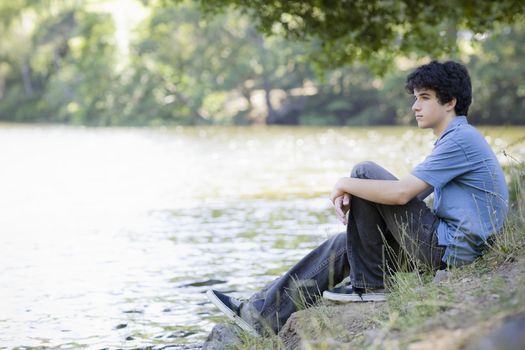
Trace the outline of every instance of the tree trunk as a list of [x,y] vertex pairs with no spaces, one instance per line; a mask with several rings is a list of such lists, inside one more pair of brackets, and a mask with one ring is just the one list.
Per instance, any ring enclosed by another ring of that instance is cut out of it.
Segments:
[[264,37],[262,35],[258,37],[261,50],[261,60],[262,72],[263,88],[265,92],[265,99],[267,110],[266,124],[274,124],[277,122],[278,116],[272,104],[271,99],[271,84],[269,78],[266,56],[267,51],[265,45]]
[[0,73],[0,100],[2,100],[5,94],[5,79],[4,75],[1,74],[1,71]]
[[54,66],[57,71],[60,69],[60,56],[56,49],[53,52],[53,60]]
[[274,108],[273,107],[271,100],[271,85],[268,80],[266,75],[264,71],[263,73],[263,86],[265,93],[265,99],[267,110],[267,114],[266,123],[269,124],[274,124],[277,122],[278,116]]
[[247,110],[252,112],[253,106],[251,99],[251,96],[252,92],[249,88],[244,85],[246,84],[242,84],[240,88],[240,92],[247,102],[248,106]]
[[31,80],[31,68],[27,62],[27,61],[23,63],[22,68],[22,76],[24,88],[25,92],[28,97],[32,97],[33,95],[33,88]]

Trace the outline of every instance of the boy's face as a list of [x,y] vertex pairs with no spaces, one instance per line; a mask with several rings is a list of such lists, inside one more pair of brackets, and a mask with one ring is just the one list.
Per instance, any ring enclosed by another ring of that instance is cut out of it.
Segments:
[[453,109],[455,102],[451,106],[451,103],[441,104],[438,99],[434,90],[428,89],[422,89],[418,90],[414,90],[415,101],[412,107],[412,111],[414,111],[417,123],[419,128],[431,128],[435,131],[443,131],[450,120],[451,111],[455,114]]

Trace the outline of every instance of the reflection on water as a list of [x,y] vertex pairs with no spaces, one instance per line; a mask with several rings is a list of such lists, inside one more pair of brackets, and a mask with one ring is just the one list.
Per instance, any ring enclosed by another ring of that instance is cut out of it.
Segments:
[[[214,324],[224,320],[207,302],[204,291],[211,286],[244,297],[274,278],[329,235],[343,230],[333,215],[326,196],[336,178],[348,174],[353,164],[371,157],[398,175],[406,174],[432,148],[433,136],[430,132],[403,128],[354,129],[286,128],[185,128],[163,129],[84,129],[80,128],[3,126],[0,130],[0,274],[0,348],[136,348],[177,349],[198,347]],[[502,161],[504,149],[518,159],[525,159],[524,143],[507,146],[525,133],[523,128],[484,130]]]

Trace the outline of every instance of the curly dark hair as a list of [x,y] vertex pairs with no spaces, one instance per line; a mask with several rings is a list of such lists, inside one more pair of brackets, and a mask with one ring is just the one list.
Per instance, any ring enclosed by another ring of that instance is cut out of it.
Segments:
[[450,102],[455,97],[456,101],[455,109],[456,115],[467,115],[469,107],[472,101],[472,90],[470,77],[468,71],[462,64],[452,61],[443,62],[433,61],[419,67],[413,72],[407,76],[405,87],[408,93],[413,94],[414,90],[429,89],[435,91],[439,102],[443,104]]

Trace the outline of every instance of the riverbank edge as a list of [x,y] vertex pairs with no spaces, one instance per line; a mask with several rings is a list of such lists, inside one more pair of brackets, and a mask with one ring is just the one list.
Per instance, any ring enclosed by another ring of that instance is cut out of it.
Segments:
[[429,349],[433,350],[448,349],[512,349],[501,342],[513,342],[525,345],[525,334],[521,331],[525,326],[525,217],[522,205],[513,224],[509,225],[483,257],[473,263],[460,268],[454,268],[434,274],[410,272],[396,274],[386,303],[363,303],[337,304],[320,299],[317,305],[294,313],[276,336],[263,338],[237,331],[234,325],[217,325],[202,347],[207,350],[232,349],[312,349],[326,350],[337,349]]
[[[400,290],[396,290],[386,303],[372,303],[339,305],[322,302],[322,305],[295,313],[283,328],[274,343],[278,349],[417,349],[508,349],[502,341],[525,344],[525,336],[521,331],[507,334],[505,339],[496,339],[509,322],[519,319],[525,320],[525,255],[502,262],[498,262],[495,266],[488,262],[484,261],[463,269],[459,269],[436,276],[435,280],[419,284],[411,275],[411,282],[400,289],[404,290],[411,284],[415,291],[408,297],[399,296]],[[236,349],[261,348],[254,342],[246,341]]]
[[[202,349],[352,349],[482,349],[505,349],[502,343],[492,347],[486,345],[498,341],[499,333],[506,332],[506,327],[517,319],[525,323],[525,255],[522,250],[519,256],[494,261],[494,255],[466,267],[439,274],[431,281],[421,280],[414,274],[403,275],[404,287],[393,292],[386,303],[369,303],[337,304],[321,301],[317,306],[296,312],[289,319],[276,337],[257,338],[236,330],[235,325],[217,325]],[[519,344],[523,344],[525,337],[520,330],[515,334],[506,335],[502,341],[515,341]],[[414,292],[409,296],[400,295],[407,288],[412,288]]]

